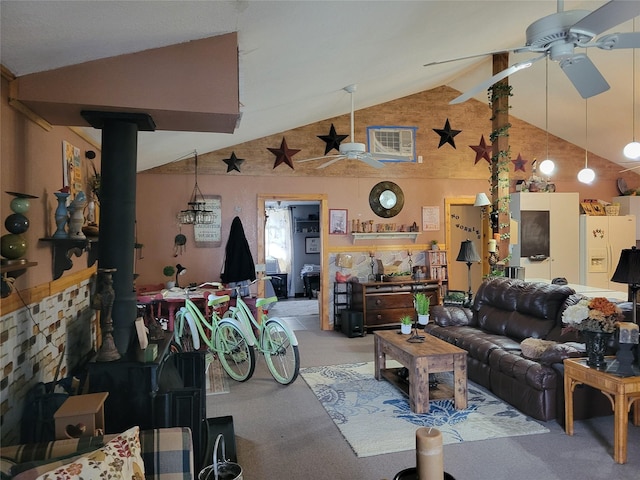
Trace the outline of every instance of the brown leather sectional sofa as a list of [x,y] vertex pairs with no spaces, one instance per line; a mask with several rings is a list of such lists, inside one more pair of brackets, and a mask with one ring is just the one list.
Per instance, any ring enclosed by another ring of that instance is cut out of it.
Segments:
[[[562,334],[561,312],[580,298],[570,287],[543,283],[531,283],[509,278],[495,278],[482,282],[470,308],[443,306],[433,306],[429,323],[425,327],[426,332],[468,351],[468,378],[528,415],[536,419],[546,421],[558,418],[559,423],[564,424],[564,402],[562,368],[562,359],[580,353],[570,354],[562,349],[538,361],[526,358],[522,355],[520,342],[528,338],[546,339],[561,343],[581,341],[575,334]],[[604,395],[588,387],[576,389],[575,396],[576,419],[611,413],[611,409]]]

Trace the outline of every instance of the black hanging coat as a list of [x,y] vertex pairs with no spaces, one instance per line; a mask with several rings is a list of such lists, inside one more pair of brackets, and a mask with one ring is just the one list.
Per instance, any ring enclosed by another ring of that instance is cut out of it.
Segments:
[[255,266],[249,246],[240,218],[236,216],[233,220],[231,225],[230,232],[225,251],[225,258],[221,278],[222,282],[226,284],[234,282],[239,282],[248,280],[252,281],[256,279]]

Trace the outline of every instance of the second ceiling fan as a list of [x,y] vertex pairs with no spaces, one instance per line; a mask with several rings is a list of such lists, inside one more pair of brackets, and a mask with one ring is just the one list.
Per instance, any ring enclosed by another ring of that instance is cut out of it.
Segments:
[[300,160],[297,163],[303,163],[323,159],[330,159],[316,168],[321,169],[344,159],[361,161],[374,168],[381,168],[385,165],[379,160],[406,160],[406,157],[390,154],[380,154],[367,152],[365,144],[355,142],[354,137],[354,93],[358,87],[354,84],[342,88],[351,95],[350,127],[350,142],[339,144],[339,154],[328,155]]

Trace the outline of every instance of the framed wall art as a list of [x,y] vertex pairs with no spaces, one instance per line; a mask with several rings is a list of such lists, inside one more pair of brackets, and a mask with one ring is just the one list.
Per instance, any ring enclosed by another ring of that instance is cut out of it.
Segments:
[[348,211],[345,209],[329,209],[329,234],[343,235],[347,234],[348,224]]
[[422,206],[422,231],[436,231],[440,230],[440,210],[438,206]]
[[305,253],[307,254],[320,253],[320,238],[318,237],[306,237],[305,240]]

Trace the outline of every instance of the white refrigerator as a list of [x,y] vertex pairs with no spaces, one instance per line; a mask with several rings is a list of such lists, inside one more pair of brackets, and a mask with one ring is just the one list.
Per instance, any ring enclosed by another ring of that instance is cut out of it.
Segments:
[[610,281],[617,266],[620,256],[621,250],[630,248],[636,244],[636,219],[635,215],[613,216],[596,216],[580,215],[580,284],[593,287],[627,292],[628,285]]

